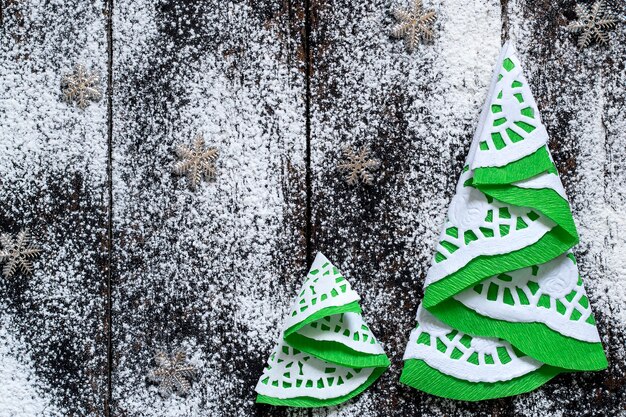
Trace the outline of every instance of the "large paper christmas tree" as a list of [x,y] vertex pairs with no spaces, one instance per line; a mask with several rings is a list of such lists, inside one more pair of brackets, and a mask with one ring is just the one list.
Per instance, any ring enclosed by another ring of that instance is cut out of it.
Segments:
[[362,392],[376,380],[389,365],[389,361],[379,343],[362,318],[359,303],[360,298],[336,267],[329,262],[322,254],[318,253],[288,316],[279,340],[257,385],[257,402],[278,405],[297,407],[317,407],[335,405],[346,401]]
[[403,383],[435,395],[462,400],[480,400],[514,395],[535,389],[559,373],[569,371],[587,371],[604,369],[607,364],[588,299],[571,248],[579,241],[566,195],[547,147],[548,136],[514,50],[511,46],[505,44],[498,60],[488,96],[462,173],[426,279],[424,298],[417,315],[418,324],[411,334],[405,355],[405,365],[401,378]]

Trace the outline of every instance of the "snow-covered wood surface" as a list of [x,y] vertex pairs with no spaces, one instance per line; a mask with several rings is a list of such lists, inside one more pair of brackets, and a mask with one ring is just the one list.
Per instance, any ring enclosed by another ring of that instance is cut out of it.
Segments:
[[[626,217],[626,114],[625,25],[618,25],[609,44],[580,51],[563,27],[574,18],[574,1],[510,0],[431,0],[425,5],[438,13],[434,41],[408,55],[401,41],[389,38],[395,1],[314,0],[242,1],[1,0],[0,9],[0,231],[14,233],[29,227],[41,251],[33,274],[0,279],[0,416],[218,416],[298,417],[477,416],[626,416]],[[611,365],[607,372],[562,375],[532,394],[476,404],[447,401],[398,384],[402,354],[411,329],[436,238],[464,160],[502,40],[511,39],[517,47],[551,139],[549,144],[571,201],[582,242],[575,249]],[[278,336],[283,318],[317,249],[338,265],[360,295],[368,322],[391,358],[392,366],[368,391],[343,406],[319,410],[293,410],[254,405],[254,385]],[[147,379],[156,351],[183,348],[199,371],[188,396],[162,399]],[[190,190],[187,179],[173,174],[177,146],[191,143],[197,133],[218,150],[217,179]],[[83,111],[62,101],[60,79],[80,63],[101,74],[104,97]],[[367,148],[382,162],[372,186],[348,186],[337,168],[344,145]],[[606,4],[625,21],[626,4],[617,0]]]

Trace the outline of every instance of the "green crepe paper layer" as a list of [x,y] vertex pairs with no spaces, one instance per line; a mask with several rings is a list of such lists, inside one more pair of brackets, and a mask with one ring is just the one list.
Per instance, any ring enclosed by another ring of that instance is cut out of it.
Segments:
[[325,317],[349,312],[358,313],[362,313],[359,303],[356,301],[345,305],[339,306],[334,306],[325,308],[309,316],[302,321],[288,328],[284,333],[285,341],[291,335],[301,329],[308,324],[324,318]]
[[426,289],[423,304],[429,311],[434,307],[451,297],[463,291],[492,276],[534,265],[547,262],[564,253],[575,244],[567,241],[568,235],[559,227],[555,227],[534,244],[519,250],[505,254],[478,257],[474,259],[461,269],[442,280],[430,284]]
[[[504,166],[478,167],[473,170],[473,177],[467,183],[489,197],[509,205],[528,208],[547,217],[556,225],[533,244],[518,250],[503,254],[478,256],[453,273],[427,286],[422,304],[429,312],[444,323],[469,335],[507,340],[514,348],[544,364],[537,370],[508,381],[489,383],[484,382],[476,383],[456,378],[431,367],[420,359],[407,358],[400,382],[432,394],[454,399],[474,401],[520,394],[535,389],[561,372],[574,371],[589,371],[605,369],[608,365],[601,343],[586,342],[566,336],[539,322],[513,322],[494,319],[467,307],[452,297],[494,276],[551,261],[571,249],[579,240],[568,201],[551,188],[524,188],[513,184],[541,175],[558,175],[546,145],[536,151]],[[488,100],[485,109],[491,104]]]
[[316,313],[297,325],[293,326],[284,332],[284,340],[291,346],[301,351],[309,353],[318,358],[327,362],[353,368],[388,367],[390,363],[386,355],[374,355],[357,351],[347,346],[337,342],[315,340],[299,334],[296,332],[308,324],[321,319],[325,317],[350,312],[357,313],[361,313],[361,309],[357,301],[344,306],[326,308]]
[[475,170],[472,185],[485,194],[504,203],[530,208],[541,213],[553,221],[557,225],[537,242],[520,250],[504,254],[475,258],[458,271],[437,282],[426,287],[423,304],[428,309],[462,291],[494,275],[546,262],[564,253],[578,243],[578,236],[568,202],[552,189],[533,189],[517,187],[503,181],[507,178],[511,183],[531,178],[542,173],[556,170],[544,146],[530,156],[503,167],[493,168],[479,168]]
[[564,336],[541,323],[515,323],[486,317],[481,315],[454,299],[450,299],[429,310],[433,314],[449,325],[464,332],[470,332],[481,337],[497,337],[508,341],[523,353],[551,366],[560,372],[569,371],[593,371],[605,369],[608,365],[601,343],[591,343]]
[[[455,308],[451,314],[452,307],[460,304],[450,298],[460,292],[475,285],[492,276],[547,262],[564,253],[578,243],[578,236],[568,202],[553,190],[522,188],[503,183],[496,175],[504,173],[504,177],[517,181],[537,176],[537,166],[545,167],[546,163],[536,159],[547,161],[554,168],[547,152],[537,151],[530,159],[520,159],[514,167],[514,174],[509,175],[505,172],[513,163],[498,169],[488,168],[489,172],[483,175],[481,179],[493,185],[484,186],[476,181],[476,176],[471,184],[485,194],[495,199],[508,204],[530,208],[543,214],[557,225],[534,244],[519,250],[503,254],[475,258],[460,270],[427,287],[423,303],[428,310],[444,322],[467,333],[488,337],[496,337],[507,340],[527,355],[550,365],[572,370],[597,370],[606,368],[607,364],[601,343],[591,343],[583,342],[564,336],[540,323],[511,323],[482,316],[468,308]],[[535,329],[541,329],[540,334],[546,335],[546,339],[538,339]],[[485,168],[478,168],[475,173],[482,172]],[[483,319],[477,320],[477,315]],[[479,323],[483,324],[475,327]]]
[[[309,396],[302,396],[290,398],[277,398],[262,394],[257,395],[256,402],[280,406],[301,407],[320,407],[338,405],[360,394],[378,379],[390,364],[388,357],[384,354],[376,354],[355,350],[349,346],[336,341],[312,339],[298,332],[315,322],[322,322],[326,318],[347,313],[361,314],[361,309],[358,301],[353,301],[343,305],[326,307],[307,316],[297,323],[287,328],[283,333],[283,339],[286,344],[291,347],[327,363],[329,367],[342,367],[356,369],[374,368],[367,380],[348,394],[333,398],[316,398]],[[319,253],[314,264],[330,265],[338,274],[338,270]],[[321,258],[322,262],[317,260]]]
[[310,397],[301,397],[290,399],[280,399],[263,395],[258,395],[256,399],[256,403],[261,403],[278,406],[283,406],[305,408],[313,408],[334,406],[345,402],[358,395],[364,391],[376,381],[385,371],[386,367],[381,368],[376,368],[367,381],[354,391],[347,395],[331,399],[322,400]]
[[473,180],[475,184],[487,185],[492,184],[509,184],[529,178],[540,174],[544,172],[557,173],[555,166],[550,158],[547,146],[543,146],[535,152],[517,161],[511,163],[502,167],[484,167],[475,170]]
[[318,341],[295,333],[286,340],[293,347],[297,349],[311,354],[327,362],[336,364],[347,367],[355,368],[388,367],[390,364],[389,360],[385,354],[375,355],[356,351],[343,344],[332,341]]
[[540,212],[553,221],[570,236],[564,240],[578,244],[578,236],[568,202],[561,197],[557,192],[551,189],[534,189],[524,188],[508,185],[497,185],[483,186],[479,183],[474,186],[484,193],[502,202],[513,205],[533,208]]
[[472,382],[456,378],[445,374],[427,365],[423,360],[415,359],[408,359],[405,363],[400,380],[400,382],[430,394],[455,400],[470,401],[479,401],[516,395],[532,391],[552,379],[559,373],[558,369],[545,365],[535,371],[520,377],[496,383]]

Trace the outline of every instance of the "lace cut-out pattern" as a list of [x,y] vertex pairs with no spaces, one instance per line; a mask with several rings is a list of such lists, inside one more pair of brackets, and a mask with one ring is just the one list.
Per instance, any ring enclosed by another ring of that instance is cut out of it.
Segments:
[[271,355],[257,386],[257,391],[278,398],[292,398],[305,396],[323,399],[337,397],[348,394],[363,384],[371,374],[374,368],[357,369],[339,366],[320,360],[314,356],[295,349],[282,342]]
[[520,249],[536,242],[555,225],[550,219],[532,209],[504,204],[484,194],[472,186],[472,174],[467,165],[457,185],[457,192],[449,207],[448,216],[434,254],[433,265],[429,271],[426,283],[430,284],[461,268],[474,258],[483,255],[505,253]]
[[511,58],[507,58],[503,61],[502,70],[498,77],[500,82],[497,87],[498,92],[490,107],[493,119],[490,130],[490,141],[488,137],[479,143],[479,150],[486,150],[493,149],[500,150],[510,145],[524,140],[526,135],[533,132],[537,127],[537,122],[535,118],[536,111],[534,103],[528,103],[527,90],[520,71],[514,71],[516,65]]
[[533,153],[546,144],[548,136],[529,86],[522,72],[521,65],[517,58],[514,54],[505,54],[501,59],[497,72],[497,76],[491,89],[490,96],[481,116],[481,122],[478,127],[470,155],[469,165],[473,170],[479,167],[498,166],[504,166]]
[[453,329],[441,322],[420,306],[418,309],[417,324],[411,335],[404,359],[422,359],[430,366],[446,374],[457,378],[475,382],[492,382],[508,380],[531,372],[539,368],[543,364],[514,349],[508,342],[501,340],[471,336]]
[[293,306],[288,319],[288,327],[301,321],[301,317],[309,315],[326,307],[340,305],[359,300],[359,296],[352,289],[349,282],[343,277],[338,269],[327,260],[317,265],[314,263],[300,292]]
[[356,313],[343,313],[337,315],[327,316],[320,320],[313,322],[299,330],[298,334],[317,340],[334,341],[345,345],[357,351],[375,354],[382,354],[384,353],[376,338],[365,323],[361,315]]
[[339,270],[322,255],[318,253],[289,313],[277,346],[270,358],[256,389],[259,394],[256,401],[277,405],[286,405],[298,407],[336,405],[356,395],[373,383],[390,363],[380,344],[360,314],[359,297]]
[[457,193],[450,206],[448,220],[435,254],[434,261],[438,263],[444,261],[458,250],[479,240],[492,238],[499,239],[512,235],[517,231],[525,229],[542,216],[531,209],[507,205],[499,202],[483,194],[469,185],[464,185],[465,189],[461,193]]
[[574,255],[569,252],[547,263],[499,275],[484,281],[454,297],[466,306],[492,318],[509,321],[542,322],[552,329],[566,336],[589,342],[596,342],[600,341],[588,298],[576,266]]

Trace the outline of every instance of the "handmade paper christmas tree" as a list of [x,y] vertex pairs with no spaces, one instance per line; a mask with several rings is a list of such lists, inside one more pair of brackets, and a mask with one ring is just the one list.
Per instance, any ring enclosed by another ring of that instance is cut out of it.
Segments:
[[359,303],[360,298],[336,267],[329,262],[322,254],[318,253],[312,265],[305,282],[292,307],[278,342],[257,385],[257,402],[296,407],[317,407],[335,405],[346,401],[362,392],[376,380],[390,364],[382,348],[362,318]]
[[412,332],[406,352],[401,382],[432,394],[462,400],[479,400],[514,395],[535,389],[559,373],[569,371],[587,371],[605,369],[607,363],[586,294],[571,249],[579,241],[566,195],[547,147],[548,136],[514,50],[511,46],[505,45],[498,60],[488,96],[462,173],[426,279],[425,295],[417,316],[418,326]]

